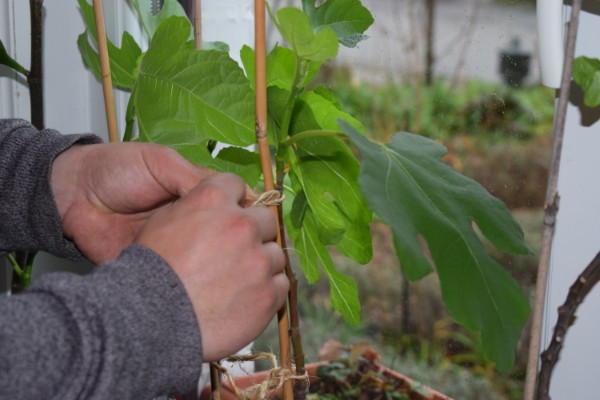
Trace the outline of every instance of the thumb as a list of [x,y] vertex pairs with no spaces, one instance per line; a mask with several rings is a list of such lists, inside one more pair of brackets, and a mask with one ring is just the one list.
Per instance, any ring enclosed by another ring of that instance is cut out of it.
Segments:
[[166,191],[177,197],[182,197],[199,184],[200,182],[216,173],[209,169],[197,166],[189,162],[173,149],[158,145],[150,144],[142,150],[142,157],[150,173],[156,181]]

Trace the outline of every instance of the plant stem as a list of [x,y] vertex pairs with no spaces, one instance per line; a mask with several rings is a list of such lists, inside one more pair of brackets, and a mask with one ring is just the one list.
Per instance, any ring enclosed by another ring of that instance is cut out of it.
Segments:
[[23,280],[23,287],[24,289],[28,287],[30,285],[31,281],[31,276],[33,267],[33,263],[37,252],[28,252],[27,255],[25,263],[25,267],[22,282]]
[[31,41],[31,64],[29,73],[27,76],[28,87],[29,85],[31,116],[31,123],[39,130],[44,129],[44,109],[43,86],[43,0],[30,0]]
[[[255,72],[255,96],[256,133],[261,161],[265,191],[274,189],[273,171],[267,134],[267,98],[266,63],[266,35],[265,0],[255,0]],[[292,369],[290,354],[289,322],[288,305],[284,304],[278,312],[278,326],[281,362],[281,366],[291,371]],[[280,220],[278,206],[269,206],[278,223],[277,243],[284,249],[281,232],[282,221]],[[284,383],[283,390],[283,400],[293,400],[293,382],[289,380]]]
[[124,133],[122,141],[124,142],[128,142],[132,140],[134,124],[135,122],[135,112],[134,103],[135,89],[130,95],[127,107],[125,119],[126,119],[126,124]]
[[[44,112],[43,79],[43,0],[30,0],[31,46],[31,62],[29,74],[27,75],[30,97],[30,106],[31,122],[36,128],[40,130],[44,129]],[[24,273],[20,274],[16,273],[12,276],[11,293],[19,293],[29,284],[30,270],[27,274],[27,260],[31,257],[35,256],[35,253],[21,252],[17,252],[13,259],[18,267]]]
[[533,400],[536,390],[536,384],[543,318],[551,250],[555,231],[556,216],[559,208],[559,195],[557,189],[567,109],[569,98],[571,82],[572,66],[573,61],[582,0],[574,0],[571,12],[571,20],[569,24],[560,91],[553,131],[553,145],[546,197],[543,238],[536,284],[535,301],[533,314],[527,372],[524,393],[524,400]]
[[221,386],[221,375],[219,367],[219,361],[210,363],[210,373],[211,391],[212,395],[211,400],[221,400],[222,387]]
[[199,50],[202,49],[202,30],[201,7],[201,0],[195,0],[194,5],[194,19],[193,21],[194,25],[195,39],[195,48]]
[[[288,295],[290,318],[290,329],[289,329],[293,351],[295,367],[296,369],[295,374],[301,376],[306,373],[305,362],[305,357],[303,351],[299,318],[298,305],[298,281],[295,274],[292,269],[288,252],[286,246],[283,247],[286,261],[286,273],[290,281],[290,289]],[[298,380],[294,387],[294,400],[305,400],[309,389],[307,380]],[[284,226],[280,223],[280,233],[283,243],[286,243]],[[282,209],[279,206],[278,213],[279,221],[283,221]],[[284,174],[280,174],[281,178],[281,184],[279,183],[280,179],[278,177],[278,188],[282,188]]]
[[102,0],[93,0],[94,13],[96,24],[98,49],[101,71],[102,84],[109,137],[110,142],[118,142],[119,140],[113,91],[110,67],[104,19],[102,4]]
[[432,84],[433,80],[434,52],[434,28],[435,20],[434,15],[436,0],[426,0],[426,29],[425,33],[426,43],[425,66],[425,84],[429,86]]
[[9,263],[13,269],[14,273],[15,273],[20,277],[24,276],[24,272],[23,270],[19,265],[17,261],[13,255],[11,254],[6,254],[6,258]]
[[[279,147],[277,155],[277,186],[278,190],[282,190],[285,173],[286,164],[285,166],[282,155],[288,146],[301,140],[312,137],[335,136],[345,135],[341,132],[317,130],[305,131],[293,136],[289,136],[289,131],[291,120],[297,97],[301,90],[300,84],[306,73],[307,64],[304,60],[297,59],[295,69],[294,76],[289,96],[287,101],[278,136]],[[291,338],[294,354],[294,358],[296,370],[296,375],[300,376],[305,374],[305,358],[302,345],[299,321],[297,293],[298,282],[292,269],[288,253],[285,246],[283,246],[286,259],[286,273],[290,282],[290,290],[288,294],[290,321],[289,333]],[[308,382],[305,380],[298,380],[294,388],[294,399],[304,400],[308,393]],[[285,243],[285,231],[283,227],[283,217],[280,208],[277,215],[280,222],[280,234],[282,243]]]
[[279,142],[285,141],[289,135],[289,129],[294,108],[296,99],[300,91],[299,84],[304,75],[306,70],[306,62],[299,59],[297,59],[295,69],[294,76],[289,96],[285,107],[285,111],[283,116],[279,133]]
[[542,364],[539,376],[536,400],[550,400],[549,390],[552,373],[557,362],[568,330],[575,320],[575,315],[578,308],[582,303],[587,295],[600,279],[600,252],[578,277],[577,279],[571,286],[565,302],[558,310],[559,317],[555,326],[553,337],[550,345],[541,355]]

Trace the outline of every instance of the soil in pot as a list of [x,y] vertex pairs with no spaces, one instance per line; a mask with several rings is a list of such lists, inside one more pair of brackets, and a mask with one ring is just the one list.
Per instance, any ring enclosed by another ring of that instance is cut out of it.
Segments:
[[[310,378],[310,390],[307,400],[335,400],[339,399],[348,400],[452,400],[451,398],[438,392],[380,364],[378,354],[370,348],[355,345],[342,357],[332,360],[307,365],[306,369]],[[264,372],[255,375],[241,377],[236,384],[240,390],[258,383],[267,378],[268,373]],[[224,383],[222,390],[222,398],[227,400],[236,398],[228,384]],[[210,388],[205,388],[200,399],[210,399]],[[274,391],[269,399],[282,400],[280,391]]]

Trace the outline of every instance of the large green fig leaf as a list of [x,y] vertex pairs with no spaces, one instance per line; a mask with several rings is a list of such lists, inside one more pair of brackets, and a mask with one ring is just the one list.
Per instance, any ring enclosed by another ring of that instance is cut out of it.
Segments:
[[420,236],[426,241],[440,279],[444,301],[455,320],[472,330],[481,332],[483,346],[487,355],[496,362],[500,370],[508,371],[514,363],[514,350],[529,311],[527,298],[514,279],[487,254],[473,226],[475,222],[484,235],[500,249],[526,255],[528,250],[523,241],[523,233],[504,204],[489,194],[477,183],[457,173],[439,159],[445,154],[445,148],[425,138],[407,133],[396,134],[391,142],[384,145],[373,143],[343,121],[339,123],[360,151],[363,160],[359,181],[362,190],[371,208],[392,228],[401,265],[407,276],[414,280],[431,268],[419,245]]
[[9,55],[2,41],[0,41],[0,65],[5,65],[18,72],[26,76],[30,73],[30,72]]
[[[142,55],[142,51],[138,44],[128,32],[124,32],[121,41],[121,48],[119,48],[107,39],[107,44],[110,62],[112,82],[114,86],[126,89],[131,89],[135,81],[136,69],[138,65],[138,59]],[[89,41],[90,35],[94,43],[97,43],[97,35],[93,7],[85,0],[78,0],[82,15],[87,28],[85,32],[79,36],[77,41],[84,63],[89,67],[96,77],[100,79],[100,70],[98,54]]]
[[598,59],[585,57],[581,56],[576,58],[573,62],[573,78],[584,91],[584,104],[590,107],[595,107],[600,105],[600,60]]
[[171,146],[175,148],[192,161],[210,165],[212,159],[206,147],[209,140],[244,147],[255,143],[254,122],[254,96],[247,79],[235,61],[230,58],[227,53],[213,50],[207,51],[196,51],[188,40],[190,26],[185,18],[171,17],[158,28],[140,66],[139,74],[133,94],[141,139]]
[[274,22],[282,36],[290,46],[299,59],[322,62],[337,55],[339,44],[337,37],[334,31],[329,28],[325,28],[316,33],[313,30],[307,16],[302,10],[291,7],[286,7],[277,11],[276,18]]
[[294,205],[303,208],[301,226],[296,225],[301,221],[294,221],[294,211],[286,216],[286,224],[290,237],[294,243],[294,248],[307,279],[311,283],[315,283],[319,277],[319,265],[323,268],[330,285],[330,299],[333,306],[350,324],[356,325],[360,320],[360,301],[358,295],[358,289],[355,282],[349,277],[337,271],[327,250],[318,237],[315,218],[307,204],[305,194],[301,192],[294,198]]
[[363,6],[359,0],[327,0],[321,5],[316,8],[316,0],[303,0],[303,8],[307,15],[313,28],[318,31],[327,27],[331,28],[336,34],[340,42],[347,47],[355,47],[357,43],[367,38],[363,33],[373,24],[374,20],[369,10]]

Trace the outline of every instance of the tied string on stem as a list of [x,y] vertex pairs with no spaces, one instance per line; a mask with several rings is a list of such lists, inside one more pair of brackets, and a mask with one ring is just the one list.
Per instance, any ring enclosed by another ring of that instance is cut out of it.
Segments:
[[277,190],[273,189],[274,190],[268,190],[258,196],[258,197],[252,204],[252,206],[277,206],[282,205],[285,199],[285,196]]
[[238,400],[262,400],[267,399],[268,395],[271,391],[277,390],[282,388],[285,382],[292,381],[305,381],[309,384],[309,378],[306,372],[302,375],[296,375],[290,370],[285,368],[279,367],[276,356],[271,353],[260,352],[260,353],[245,355],[237,355],[227,358],[226,361],[234,363],[238,363],[263,359],[271,360],[272,365],[272,369],[268,371],[267,377],[264,381],[256,383],[245,389],[241,389],[236,385],[235,380],[229,371],[221,365],[217,363],[211,363],[211,367],[218,369],[226,378],[229,386]]

